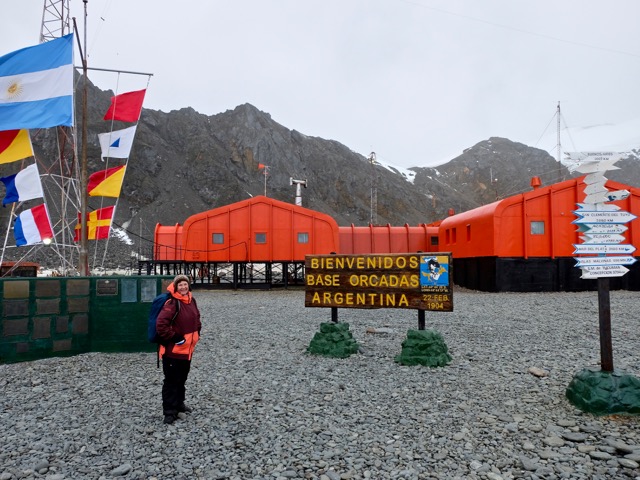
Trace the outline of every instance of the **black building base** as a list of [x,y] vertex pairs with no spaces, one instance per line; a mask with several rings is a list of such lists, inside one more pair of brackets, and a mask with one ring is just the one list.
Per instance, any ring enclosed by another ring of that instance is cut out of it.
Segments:
[[[549,258],[515,258],[477,257],[475,258],[453,258],[453,279],[455,284],[465,288],[490,292],[508,291],[513,292],[579,291],[597,291],[597,281],[593,279],[581,279],[582,270],[575,266],[576,262],[573,257]],[[640,261],[632,265],[628,266],[629,272],[622,276],[610,278],[610,290],[640,291]]]

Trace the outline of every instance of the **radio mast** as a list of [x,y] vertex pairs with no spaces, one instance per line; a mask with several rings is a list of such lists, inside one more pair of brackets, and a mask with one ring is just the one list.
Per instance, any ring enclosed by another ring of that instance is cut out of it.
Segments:
[[371,188],[370,211],[370,224],[374,226],[377,222],[377,177],[375,168],[376,162],[376,156],[375,152],[371,152],[368,158],[371,166]]

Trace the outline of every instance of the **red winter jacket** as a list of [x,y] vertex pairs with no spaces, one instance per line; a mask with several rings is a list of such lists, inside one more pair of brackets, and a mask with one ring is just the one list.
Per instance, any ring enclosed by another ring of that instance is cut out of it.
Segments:
[[[167,301],[158,315],[156,326],[157,332],[162,341],[160,345],[160,358],[166,356],[172,358],[191,360],[192,355],[200,336],[201,324],[200,313],[191,292],[184,296],[174,290],[173,282],[167,288],[173,298]],[[175,320],[172,320],[176,312],[176,302],[180,302],[180,308]],[[175,345],[183,339],[185,343]]]

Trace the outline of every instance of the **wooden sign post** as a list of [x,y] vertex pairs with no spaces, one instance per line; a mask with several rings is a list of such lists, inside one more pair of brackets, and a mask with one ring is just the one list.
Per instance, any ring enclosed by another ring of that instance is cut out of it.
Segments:
[[578,225],[583,243],[574,245],[574,255],[593,255],[585,257],[576,257],[576,266],[582,268],[582,279],[597,279],[598,289],[600,339],[601,349],[601,370],[612,373],[614,369],[612,356],[609,278],[624,275],[628,270],[624,265],[632,264],[637,260],[630,255],[636,248],[632,245],[620,243],[626,239],[622,234],[628,229],[624,224],[636,218],[633,214],[623,211],[617,206],[607,202],[624,199],[629,196],[630,192],[623,190],[611,192],[605,186],[607,180],[604,176],[604,171],[618,168],[613,165],[623,155],[611,152],[580,152],[568,154],[569,159],[576,162],[570,170],[586,174],[584,181],[586,185],[584,203],[580,203],[574,213],[578,218],[572,222]]
[[640,414],[640,380],[630,375],[614,371],[611,328],[610,289],[610,278],[621,276],[630,271],[623,265],[632,265],[637,259],[631,255],[635,250],[634,245],[620,244],[626,239],[622,234],[628,229],[624,224],[635,219],[635,215],[620,210],[619,206],[608,202],[626,199],[630,194],[628,190],[609,191],[605,185],[604,171],[617,168],[613,164],[624,155],[610,152],[576,152],[568,154],[569,159],[575,162],[569,170],[585,174],[585,199],[574,212],[578,218],[573,223],[577,224],[583,243],[575,245],[576,266],[582,269],[582,279],[597,279],[599,315],[600,359],[601,370],[585,369],[575,375],[567,388],[566,396],[574,405],[582,410],[600,415],[604,414],[627,413]]
[[448,312],[453,310],[451,271],[451,255],[447,253],[428,254],[416,253],[402,254],[339,255],[333,254],[327,255],[307,256],[305,260],[305,307],[330,307],[332,324],[322,324],[320,331],[314,337],[308,349],[310,353],[343,357],[356,352],[358,348],[348,331],[348,324],[338,322],[338,308],[359,308],[363,309],[394,308],[418,309],[418,330],[410,330],[402,348],[402,353],[394,360],[405,365],[443,366],[452,361],[441,335],[434,331],[425,330],[425,310]]

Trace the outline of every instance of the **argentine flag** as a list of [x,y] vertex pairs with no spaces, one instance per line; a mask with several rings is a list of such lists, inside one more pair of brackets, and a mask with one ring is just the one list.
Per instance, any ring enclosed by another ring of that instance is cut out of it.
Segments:
[[73,33],[63,37],[34,46],[15,51],[0,57],[0,131],[9,130],[47,128],[57,126],[73,126],[73,77],[74,73],[73,60]]

